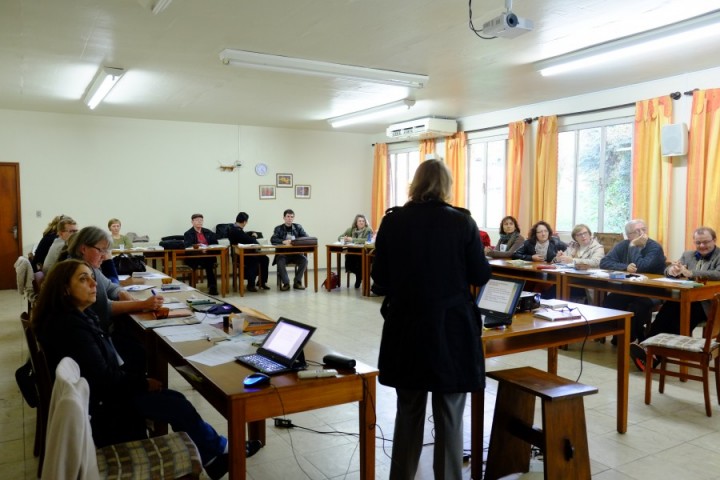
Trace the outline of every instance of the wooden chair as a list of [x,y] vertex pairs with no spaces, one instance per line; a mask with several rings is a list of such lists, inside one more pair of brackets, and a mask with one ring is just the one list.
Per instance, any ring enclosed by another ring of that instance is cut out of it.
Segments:
[[[694,380],[702,381],[706,414],[708,418],[712,416],[709,391],[709,374],[711,361],[715,373],[716,393],[720,402],[720,318],[720,294],[717,294],[712,301],[712,306],[703,332],[704,338],[694,338],[690,336],[662,333],[649,338],[640,344],[646,349],[647,357],[645,372],[645,403],[649,405],[651,401],[651,384],[653,372],[659,374],[659,392],[664,394],[665,377],[669,376]],[[672,371],[667,368],[668,364],[672,364],[701,370],[701,375],[687,373],[683,375],[678,371]],[[653,367],[653,357],[661,358],[657,367]]]
[[38,397],[38,404],[36,418],[36,429],[33,454],[39,458],[38,469],[38,478],[42,470],[45,452],[46,434],[52,388],[52,381],[46,358],[36,338],[31,326],[29,319],[21,319],[22,327],[26,338],[36,384]]
[[603,245],[606,254],[610,252],[615,245],[623,240],[623,233],[606,233],[596,232],[595,237],[601,245]]
[[47,437],[45,462],[42,473],[42,480],[69,480],[79,478],[94,478],[131,480],[170,479],[199,479],[202,469],[199,453],[196,446],[185,432],[178,432],[167,435],[112,445],[98,449],[94,446],[89,417],[89,388],[86,380],[80,376],[80,369],[75,361],[66,356],[58,365],[50,407]]

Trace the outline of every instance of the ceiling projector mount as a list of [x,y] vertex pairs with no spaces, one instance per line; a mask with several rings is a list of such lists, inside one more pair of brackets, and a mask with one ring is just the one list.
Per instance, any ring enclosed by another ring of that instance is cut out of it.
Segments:
[[472,4],[470,0],[470,29],[479,37],[483,39],[506,38],[514,38],[528,32],[532,31],[534,26],[532,20],[520,17],[512,12],[512,0],[505,0],[506,11],[498,16],[484,23],[482,29],[476,29],[473,24],[472,19]]

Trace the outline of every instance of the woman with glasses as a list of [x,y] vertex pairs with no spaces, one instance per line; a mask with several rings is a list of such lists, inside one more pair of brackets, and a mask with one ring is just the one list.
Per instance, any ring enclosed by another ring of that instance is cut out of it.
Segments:
[[584,224],[579,224],[573,228],[571,234],[572,240],[568,245],[566,251],[560,251],[553,260],[554,263],[571,264],[578,269],[598,268],[601,260],[605,254],[603,246],[593,237],[590,228]]
[[529,237],[517,251],[513,254],[512,258],[536,262],[552,262],[559,252],[567,250],[567,245],[558,238],[553,236],[553,231],[551,226],[546,222],[541,220],[532,227],[529,233]]

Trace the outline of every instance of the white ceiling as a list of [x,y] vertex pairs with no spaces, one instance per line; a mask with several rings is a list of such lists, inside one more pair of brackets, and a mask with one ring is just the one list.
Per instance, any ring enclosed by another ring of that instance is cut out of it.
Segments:
[[[418,103],[406,113],[370,124],[344,127],[340,131],[378,133],[390,123],[426,116],[460,118],[719,66],[720,34],[698,46],[663,52],[653,58],[573,76],[542,78],[532,66],[533,62],[604,41],[689,18],[719,8],[716,0],[515,0],[512,11],[535,22],[535,30],[515,39],[482,40],[469,30],[467,1],[429,0],[174,0],[162,14],[153,15],[146,4],[152,0],[0,0],[0,108],[110,116],[325,130],[331,130],[325,119],[411,96]],[[416,90],[360,82],[248,70],[222,64],[218,52],[228,48],[430,75],[426,88]],[[91,112],[81,100],[88,85],[101,65],[125,68],[127,73],[102,104]],[[472,0],[475,27],[505,11],[505,0]]]

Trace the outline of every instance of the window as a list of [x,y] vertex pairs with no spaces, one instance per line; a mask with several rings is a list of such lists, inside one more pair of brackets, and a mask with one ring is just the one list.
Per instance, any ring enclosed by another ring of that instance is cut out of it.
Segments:
[[506,138],[496,138],[490,139],[484,139],[470,140],[468,146],[468,165],[467,206],[476,222],[480,228],[497,228],[501,220],[506,214],[505,210],[506,162]]
[[593,232],[621,232],[631,213],[631,166],[633,124],[631,120],[622,119],[605,122],[598,124],[578,126],[559,133],[557,216],[555,226],[556,231],[569,231],[578,223],[587,224]]
[[419,152],[416,145],[414,149],[410,149],[399,151],[389,153],[390,162],[388,202],[388,207],[404,205],[407,201],[409,187],[419,163]]

